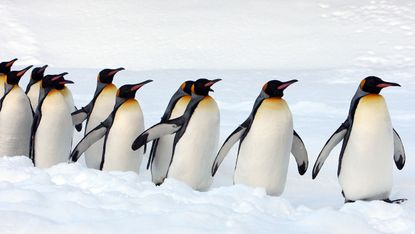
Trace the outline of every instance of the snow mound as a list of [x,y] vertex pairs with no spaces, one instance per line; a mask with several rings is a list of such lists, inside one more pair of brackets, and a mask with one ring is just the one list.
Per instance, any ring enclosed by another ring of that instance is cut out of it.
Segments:
[[35,168],[27,157],[5,157],[0,159],[0,207],[1,233],[72,233],[82,231],[82,233],[203,233],[269,233],[273,232],[292,233],[347,233],[406,232],[415,231],[415,214],[408,211],[404,205],[389,204],[377,201],[346,204],[339,208],[322,207],[317,209],[312,209],[302,205],[296,207],[284,198],[267,196],[264,190],[245,187],[240,185],[215,188],[207,192],[197,192],[180,182],[169,179],[161,186],[157,187],[134,173],[122,172],[105,172],[86,168],[78,164],[60,164],[46,170]]

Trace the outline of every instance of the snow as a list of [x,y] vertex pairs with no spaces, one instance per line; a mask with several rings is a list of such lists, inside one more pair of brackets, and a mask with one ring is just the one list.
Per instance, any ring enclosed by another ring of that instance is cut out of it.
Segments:
[[[412,158],[415,151],[415,113],[413,109],[415,97],[415,43],[413,31],[415,20],[415,4],[411,1],[312,1],[230,0],[225,2],[217,0],[203,2],[194,0],[172,1],[45,1],[16,1],[6,0],[0,2],[2,24],[0,49],[3,61],[17,56],[16,69],[28,64],[49,64],[48,73],[69,72],[67,78],[76,81],[71,87],[77,107],[89,103],[95,89],[96,75],[102,68],[124,66],[127,70],[119,73],[114,80],[117,86],[149,79],[155,80],[138,91],[137,97],[144,112],[146,126],[150,126],[159,120],[170,97],[182,81],[203,77],[224,79],[213,87],[215,91],[212,95],[218,103],[221,113],[221,143],[248,115],[263,83],[271,79],[289,80],[294,78],[300,81],[287,89],[285,97],[293,113],[294,127],[303,139],[309,152],[310,168],[304,176],[299,176],[293,158],[291,159],[286,190],[281,197],[266,196],[263,189],[231,185],[237,149],[233,148],[217,172],[212,189],[206,192],[193,191],[183,183],[169,179],[162,186],[156,187],[150,181],[150,176],[142,164],[141,174],[114,172],[109,173],[85,168],[82,163],[57,165],[49,169],[37,169],[26,157],[0,158],[0,233],[213,233],[415,233],[415,162]],[[376,75],[386,80],[400,83],[403,87],[385,89],[383,93],[387,101],[394,126],[402,137],[407,155],[407,164],[401,172],[394,168],[395,184],[390,198],[409,198],[403,205],[388,204],[378,201],[344,204],[336,174],[339,148],[330,155],[315,181],[311,179],[311,168],[324,143],[346,117],[350,101],[361,79],[370,75]],[[26,75],[20,84],[24,87],[28,80]],[[81,135],[76,133],[74,142],[80,141]]]

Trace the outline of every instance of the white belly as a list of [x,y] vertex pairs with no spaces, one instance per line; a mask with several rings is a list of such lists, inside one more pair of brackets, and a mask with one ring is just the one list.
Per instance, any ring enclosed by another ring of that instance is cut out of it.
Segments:
[[182,181],[186,183],[196,190],[205,190],[209,188],[212,182],[211,169],[216,152],[219,135],[219,126],[220,122],[219,111],[216,102],[209,96],[204,98],[194,112],[191,118],[184,134],[176,145],[173,159],[168,173],[168,177],[174,178]]
[[39,81],[31,86],[29,92],[27,94],[28,98],[29,98],[32,109],[35,112],[38,105],[38,101],[39,97],[40,87],[41,81]]
[[[157,184],[161,184],[164,180],[167,175],[167,172],[170,164],[173,147],[173,143],[175,134],[171,134],[173,135],[168,135],[160,138],[158,144],[154,160],[152,164],[151,170],[152,178],[153,183]],[[178,100],[172,112],[170,119],[172,119],[182,116],[191,98],[190,96],[185,96]]]
[[43,168],[50,167],[58,163],[67,162],[71,151],[72,131],[72,120],[69,109],[65,103],[64,97],[56,90],[52,90],[45,99],[41,108],[42,114],[41,120],[35,136],[35,166]]
[[350,137],[343,155],[339,177],[340,184],[347,200],[355,200],[366,199],[370,200],[375,199],[384,199],[388,198],[392,188],[393,180],[392,172],[394,147],[393,138],[393,131],[389,114],[386,104],[382,96],[378,95],[369,95],[362,98],[359,103],[356,110]]
[[129,100],[119,108],[115,116],[113,124],[108,134],[104,158],[103,170],[108,171],[133,171],[138,173],[143,156],[143,147],[137,151],[133,151],[131,147],[136,137],[144,131],[144,125],[143,114],[137,100]]
[[16,85],[11,92],[8,94],[4,100],[2,109],[0,113],[0,156],[4,156],[29,155],[31,128],[33,118],[29,101],[27,97],[21,88]]
[[[112,111],[114,107],[116,96],[117,88],[113,85],[107,85],[98,97],[96,101],[93,109],[86,126],[86,134],[93,129],[106,119]],[[103,146],[104,139],[100,139],[88,149],[85,153],[85,157],[86,165],[91,168],[99,169],[102,158]]]
[[264,100],[260,107],[259,107],[255,116],[254,121],[249,132],[243,141],[240,150],[235,170],[234,181],[235,184],[243,184],[254,187],[261,187],[265,188],[268,195],[278,196],[284,191],[291,148],[293,135],[293,125],[292,116],[288,106],[283,99],[269,98]]

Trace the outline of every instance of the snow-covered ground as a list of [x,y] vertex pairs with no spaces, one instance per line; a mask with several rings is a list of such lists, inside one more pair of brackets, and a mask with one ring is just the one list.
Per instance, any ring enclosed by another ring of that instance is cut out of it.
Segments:
[[[0,1],[2,20],[0,51],[2,60],[18,57],[15,68],[28,64],[49,64],[48,73],[69,71],[68,78],[76,82],[72,87],[76,104],[80,106],[88,103],[95,88],[96,75],[101,68],[125,66],[127,70],[119,73],[114,80],[117,85],[149,79],[155,80],[138,92],[137,97],[144,111],[146,127],[158,122],[171,95],[182,81],[203,77],[224,79],[214,86],[214,96],[221,110],[221,143],[248,115],[263,83],[271,79],[289,80],[294,78],[300,81],[287,89],[285,97],[293,113],[295,129],[302,137],[309,152],[310,169],[303,177],[298,175],[294,161],[291,159],[286,191],[281,197],[266,196],[264,190],[232,185],[232,175],[237,150],[232,150],[219,170],[211,190],[207,192],[196,192],[180,182],[169,180],[159,188],[151,184],[149,172],[142,169],[140,174],[115,172],[110,173],[87,169],[81,164],[61,164],[46,170],[35,168],[26,157],[0,158],[0,233],[269,233],[375,233],[380,232],[415,233],[415,162],[413,158],[415,150],[415,113],[414,109],[415,91],[415,3],[411,1],[282,1],[260,0],[198,1],[194,0],[140,1],[6,1]],[[316,180],[311,180],[311,168],[319,152],[327,139],[346,118],[349,102],[361,79],[369,75],[375,75],[401,84],[402,88],[391,88],[384,90],[394,125],[402,137],[407,153],[407,164],[402,171],[395,170],[395,184],[391,198],[409,198],[402,206],[375,201],[344,204],[336,176],[338,148],[328,159]],[[27,76],[22,81],[22,87],[27,83]],[[82,135],[76,134],[75,143]]]

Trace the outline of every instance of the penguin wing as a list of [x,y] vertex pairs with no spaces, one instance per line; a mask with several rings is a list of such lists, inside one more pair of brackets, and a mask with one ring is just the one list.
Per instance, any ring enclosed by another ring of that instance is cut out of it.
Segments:
[[70,160],[74,162],[76,162],[83,153],[92,145],[96,142],[103,137],[104,137],[107,132],[108,128],[108,125],[104,122],[100,124],[85,135],[85,137],[80,141],[72,152],[70,156]]
[[241,139],[247,129],[247,128],[241,125],[233,132],[231,134],[225,141],[218,153],[212,166],[211,172],[213,177],[214,176],[223,160],[230,150],[235,143]]
[[326,143],[319,155],[314,165],[312,174],[312,178],[315,179],[325,161],[334,147],[343,140],[346,135],[347,131],[348,133],[348,128],[346,124],[344,122],[329,139]]
[[35,137],[37,129],[40,123],[41,117],[40,107],[34,116],[31,129],[30,147],[29,153],[29,157],[32,161],[34,164],[35,154]]
[[[84,121],[88,118],[89,114],[92,112],[93,106],[93,101],[91,101],[87,106],[83,107],[80,109],[75,111],[71,114],[72,116],[73,125],[78,126]],[[76,127],[78,131],[78,132],[82,129],[78,130],[78,128],[80,127]]]
[[395,129],[393,129],[394,143],[394,160],[397,168],[400,170],[404,167],[406,159],[406,157],[404,147],[401,139],[399,135]]
[[[75,128],[79,133],[82,129],[82,123],[75,125]],[[76,111],[74,113],[79,110],[78,109],[76,106],[74,107]]]
[[183,119],[184,118],[180,117],[175,119],[166,121],[167,122],[160,123],[153,126],[142,133],[136,138],[132,145],[132,148],[134,151],[138,149],[144,145],[148,142],[166,135],[172,134],[176,132],[182,127],[183,123]]
[[308,154],[304,144],[302,140],[295,130],[293,132],[293,141],[292,145],[291,152],[295,158],[298,167],[298,171],[300,175],[302,175],[307,171],[308,165]]

